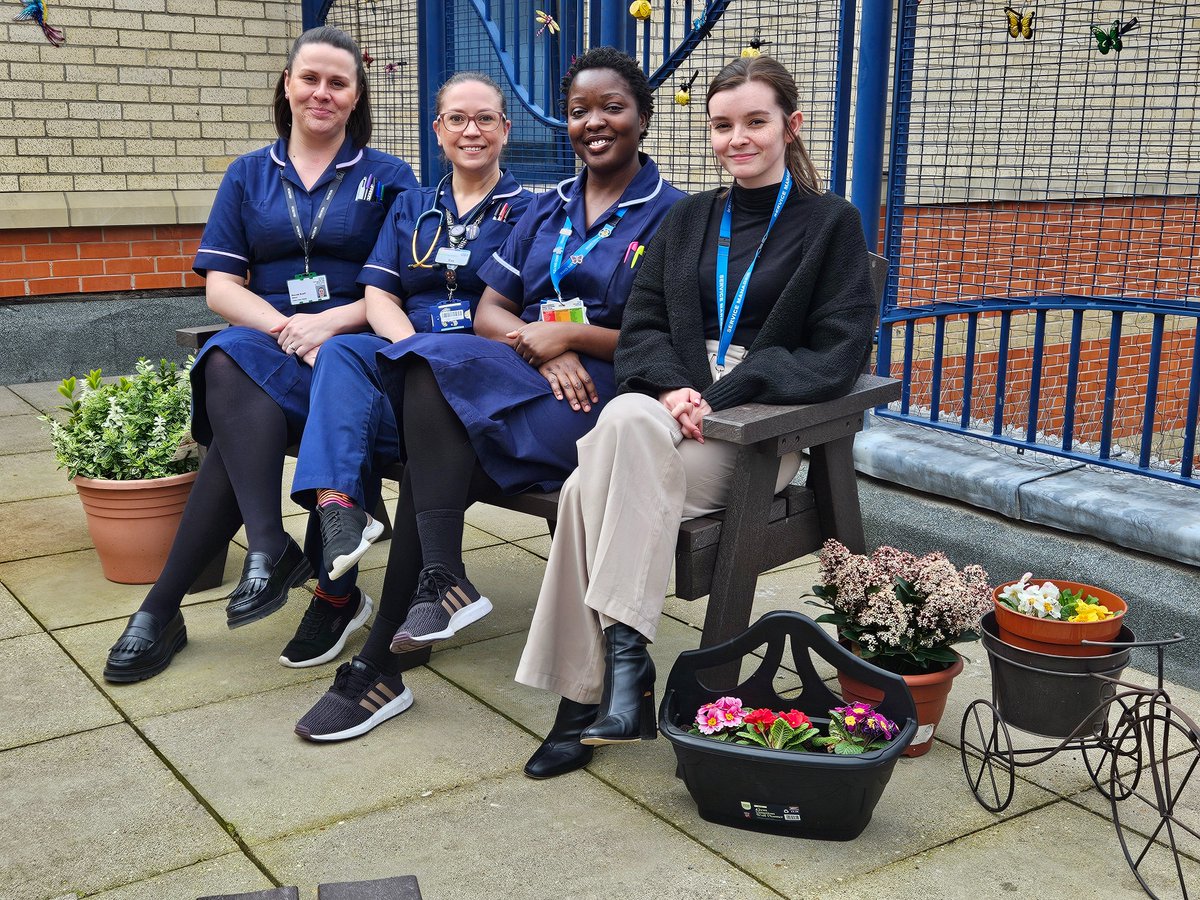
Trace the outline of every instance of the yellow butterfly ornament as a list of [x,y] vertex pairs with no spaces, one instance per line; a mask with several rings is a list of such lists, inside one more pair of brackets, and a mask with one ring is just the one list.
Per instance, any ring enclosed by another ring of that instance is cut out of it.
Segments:
[[1033,26],[1035,10],[1031,8],[1027,13],[1023,10],[1019,12],[1010,6],[1004,9],[1008,24],[1008,34],[1013,38],[1023,38],[1029,41],[1033,36]]

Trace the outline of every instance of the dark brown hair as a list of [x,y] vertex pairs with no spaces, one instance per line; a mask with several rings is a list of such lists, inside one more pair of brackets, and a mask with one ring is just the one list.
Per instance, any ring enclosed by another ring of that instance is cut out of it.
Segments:
[[355,108],[351,111],[347,126],[347,132],[354,146],[360,149],[366,146],[370,139],[373,127],[370,106],[369,88],[361,50],[355,41],[345,32],[331,26],[320,26],[306,31],[297,38],[291,49],[284,70],[280,75],[275,88],[273,104],[275,125],[278,135],[286,141],[289,137],[292,124],[291,108],[284,90],[284,72],[290,73],[299,49],[308,44],[325,44],[348,52],[355,61],[355,77],[359,95]]
[[800,135],[792,130],[788,117],[797,110],[798,92],[794,79],[783,65],[771,57],[759,56],[751,58],[739,58],[724,67],[712,80],[706,95],[706,108],[713,96],[720,92],[733,89],[754,81],[762,82],[773,90],[777,104],[784,116],[784,128],[793,140],[787,145],[785,157],[787,167],[800,187],[813,193],[823,193],[819,176]]
[[478,71],[463,71],[450,76],[440,87],[435,98],[435,111],[440,114],[442,107],[445,93],[450,89],[460,84],[474,82],[482,84],[492,89],[499,98],[499,111],[507,118],[506,100],[503,92],[500,87],[490,76]]

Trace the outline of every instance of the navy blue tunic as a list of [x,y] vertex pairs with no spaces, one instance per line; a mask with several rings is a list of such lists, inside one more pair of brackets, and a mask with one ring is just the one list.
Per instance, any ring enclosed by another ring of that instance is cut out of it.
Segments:
[[[575,442],[593,426],[603,406],[616,392],[611,362],[581,355],[601,400],[587,413],[572,410],[568,402],[556,399],[545,378],[505,343],[472,336],[418,334],[380,352],[382,382],[395,402],[402,399],[402,366],[398,361],[411,352],[429,362],[443,394],[465,426],[482,467],[505,493],[557,489],[577,464]],[[573,229],[566,246],[566,257],[602,228],[618,208],[627,210],[608,238],[603,239],[561,283],[563,298],[581,297],[591,323],[617,329],[640,258],[636,249],[648,242],[672,204],[684,195],[664,180],[651,159],[642,155],[643,166],[617,202],[585,229],[583,190],[587,171],[534,199],[507,242],[481,267],[478,277],[521,308],[521,319],[537,320],[541,301],[556,297],[550,278],[551,253],[569,216]]]
[[[362,298],[356,279],[390,209],[404,190],[418,186],[408,163],[371,148],[356,149],[347,138],[332,163],[310,190],[304,186],[287,155],[287,144],[282,138],[273,145],[237,158],[229,167],[217,194],[192,268],[203,277],[211,270],[249,278],[247,288],[284,314],[321,312]],[[204,346],[192,371],[193,401],[193,435],[206,445],[213,436],[204,409],[203,358],[213,347],[223,350],[280,405],[287,419],[290,439],[298,439],[308,412],[308,396],[311,368],[279,347],[274,337],[247,327],[234,326],[219,333]],[[293,186],[301,225],[307,232],[330,184],[339,172],[345,173],[310,251],[310,270],[327,278],[330,296],[325,300],[292,307],[286,282],[304,270],[303,253],[288,216],[283,178]],[[369,175],[382,187],[382,198],[377,189],[372,199],[357,199]]]

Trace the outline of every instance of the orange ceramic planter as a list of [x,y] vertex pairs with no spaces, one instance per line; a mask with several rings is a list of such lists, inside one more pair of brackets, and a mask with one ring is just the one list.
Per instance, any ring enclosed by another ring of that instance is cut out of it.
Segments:
[[[944,712],[953,680],[965,667],[962,658],[958,657],[954,663],[942,670],[916,675],[902,675],[916,706],[918,729],[913,741],[903,752],[906,757],[919,757],[928,752],[931,748],[937,726]],[[838,678],[843,698],[847,703],[861,702],[877,706],[883,698],[882,692],[838,671]]]
[[995,614],[1000,639],[1011,646],[1046,654],[1077,657],[1102,656],[1112,652],[1110,647],[1082,645],[1082,640],[1111,641],[1116,639],[1124,623],[1123,617],[1127,607],[1125,602],[1115,594],[1088,584],[1053,579],[1031,578],[1031,584],[1040,584],[1049,580],[1062,590],[1067,589],[1096,597],[1100,604],[1115,614],[1102,622],[1073,622],[1039,618],[1018,613],[1000,601],[1001,592],[1015,581],[996,587],[994,593]]
[[84,507],[89,532],[100,559],[104,576],[110,581],[129,584],[149,584],[157,580],[164,566],[197,472],[161,478],[124,481],[76,477],[73,481]]

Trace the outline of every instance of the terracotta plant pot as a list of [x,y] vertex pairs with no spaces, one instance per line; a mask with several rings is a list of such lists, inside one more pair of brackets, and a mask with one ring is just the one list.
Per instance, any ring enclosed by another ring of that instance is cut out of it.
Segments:
[[1082,645],[1082,640],[1101,641],[1114,641],[1124,624],[1123,617],[1127,608],[1126,603],[1115,594],[1088,584],[1052,579],[1032,579],[1030,584],[1040,584],[1049,580],[1062,590],[1067,589],[1096,597],[1100,604],[1114,613],[1112,617],[1100,622],[1073,622],[1035,617],[1018,613],[1000,601],[1001,592],[1015,581],[996,587],[993,595],[996,619],[1000,639],[1011,646],[1043,654],[1078,657],[1103,656],[1113,651],[1110,647]]
[[[959,656],[955,662],[943,670],[915,675],[902,675],[916,706],[918,729],[913,741],[904,751],[904,756],[915,757],[922,756],[930,750],[936,730],[944,711],[953,680],[963,670],[963,659]],[[883,697],[882,692],[857,680],[839,670],[838,676],[843,698],[848,702],[861,702],[877,705]]]
[[110,581],[127,584],[149,584],[157,580],[162,571],[197,472],[161,478],[120,481],[77,476],[73,481],[84,507],[89,532],[100,559],[104,576]]

